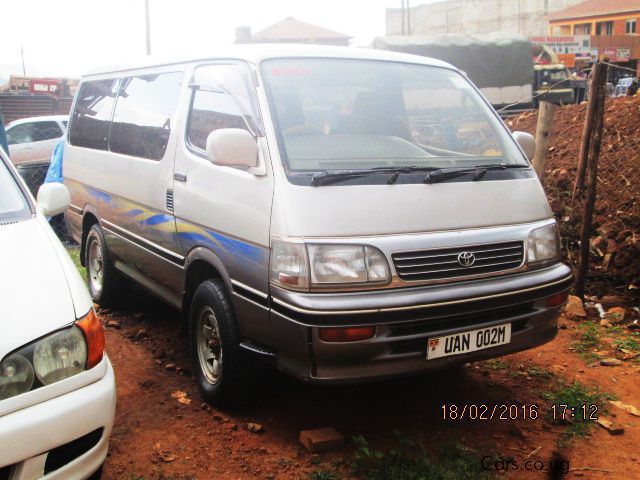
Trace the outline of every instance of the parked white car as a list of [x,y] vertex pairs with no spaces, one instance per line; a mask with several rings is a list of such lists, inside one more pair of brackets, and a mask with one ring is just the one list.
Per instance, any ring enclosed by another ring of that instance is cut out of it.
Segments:
[[63,184],[52,183],[41,186],[36,203],[4,153],[0,151],[0,352],[0,480],[65,479],[99,478],[107,453],[108,441],[114,418],[116,397],[113,369],[104,351],[104,333],[85,286],[73,263],[47,222],[46,217],[62,213],[69,205],[69,192]]
[[46,116],[23,118],[9,123],[6,127],[6,132],[10,158],[15,165],[26,163],[49,163],[53,151],[57,143],[65,134],[68,121],[68,115],[55,115],[53,116]]

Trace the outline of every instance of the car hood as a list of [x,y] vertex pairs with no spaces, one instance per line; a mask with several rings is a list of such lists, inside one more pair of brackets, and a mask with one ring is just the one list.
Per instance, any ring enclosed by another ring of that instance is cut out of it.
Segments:
[[434,184],[358,185],[349,186],[339,185],[312,187],[292,185],[286,181],[281,183],[282,188],[276,189],[274,197],[272,235],[307,237],[371,236],[459,230],[529,223],[549,219],[553,215],[539,181],[534,177],[514,180],[465,182],[451,182]]
[[[77,318],[74,305],[73,283],[69,281],[69,266],[70,260],[59,243],[44,218],[39,216],[18,222],[0,225],[0,290],[1,294],[0,309],[0,359],[12,351],[55,330],[70,324]],[[87,303],[86,298],[82,303]]]

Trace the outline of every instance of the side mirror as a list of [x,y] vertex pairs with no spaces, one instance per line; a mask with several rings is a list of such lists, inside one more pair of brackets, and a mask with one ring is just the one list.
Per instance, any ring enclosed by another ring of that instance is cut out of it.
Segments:
[[71,203],[70,194],[66,186],[60,183],[45,183],[39,188],[37,196],[37,205],[45,216],[55,216],[65,211]]
[[258,164],[258,147],[255,139],[248,131],[236,128],[227,128],[212,131],[207,138],[206,147],[207,158],[213,163],[217,165],[236,167],[256,167]]
[[513,132],[513,137],[520,146],[526,155],[529,160],[533,160],[535,154],[536,148],[536,144],[534,136],[528,133],[520,131]]

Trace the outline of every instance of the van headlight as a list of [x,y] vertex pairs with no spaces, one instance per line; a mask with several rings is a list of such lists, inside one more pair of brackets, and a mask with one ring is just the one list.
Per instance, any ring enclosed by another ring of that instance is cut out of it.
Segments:
[[77,321],[73,326],[55,332],[25,346],[7,356],[0,364],[0,401],[68,378],[93,367],[101,361],[104,353],[104,333],[100,321],[92,309],[88,315]]
[[559,234],[556,222],[535,229],[530,231],[527,240],[527,262],[529,266],[534,267],[544,266],[559,261],[560,253],[560,241]]
[[273,240],[270,273],[271,283],[285,288],[308,291],[310,287],[324,287],[354,284],[381,284],[388,283],[390,279],[390,272],[387,260],[379,249],[370,246],[346,244],[309,244],[289,242],[280,240]]

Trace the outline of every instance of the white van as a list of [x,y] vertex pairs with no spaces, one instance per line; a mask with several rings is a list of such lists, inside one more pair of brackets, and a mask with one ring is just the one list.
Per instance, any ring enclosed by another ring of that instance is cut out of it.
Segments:
[[237,46],[206,58],[99,70],[83,77],[74,102],[65,152],[64,175],[73,200],[66,219],[73,235],[81,244],[93,299],[103,306],[115,300],[126,276],[184,313],[195,376],[206,401],[231,403],[247,385],[248,357],[260,357],[301,380],[330,383],[362,381],[416,373],[520,351],[552,340],[557,332],[557,317],[572,281],[571,270],[561,263],[557,227],[542,188],[522,148],[531,156],[531,135],[519,134],[521,147],[483,97],[464,75],[444,62],[390,52],[330,47]]

